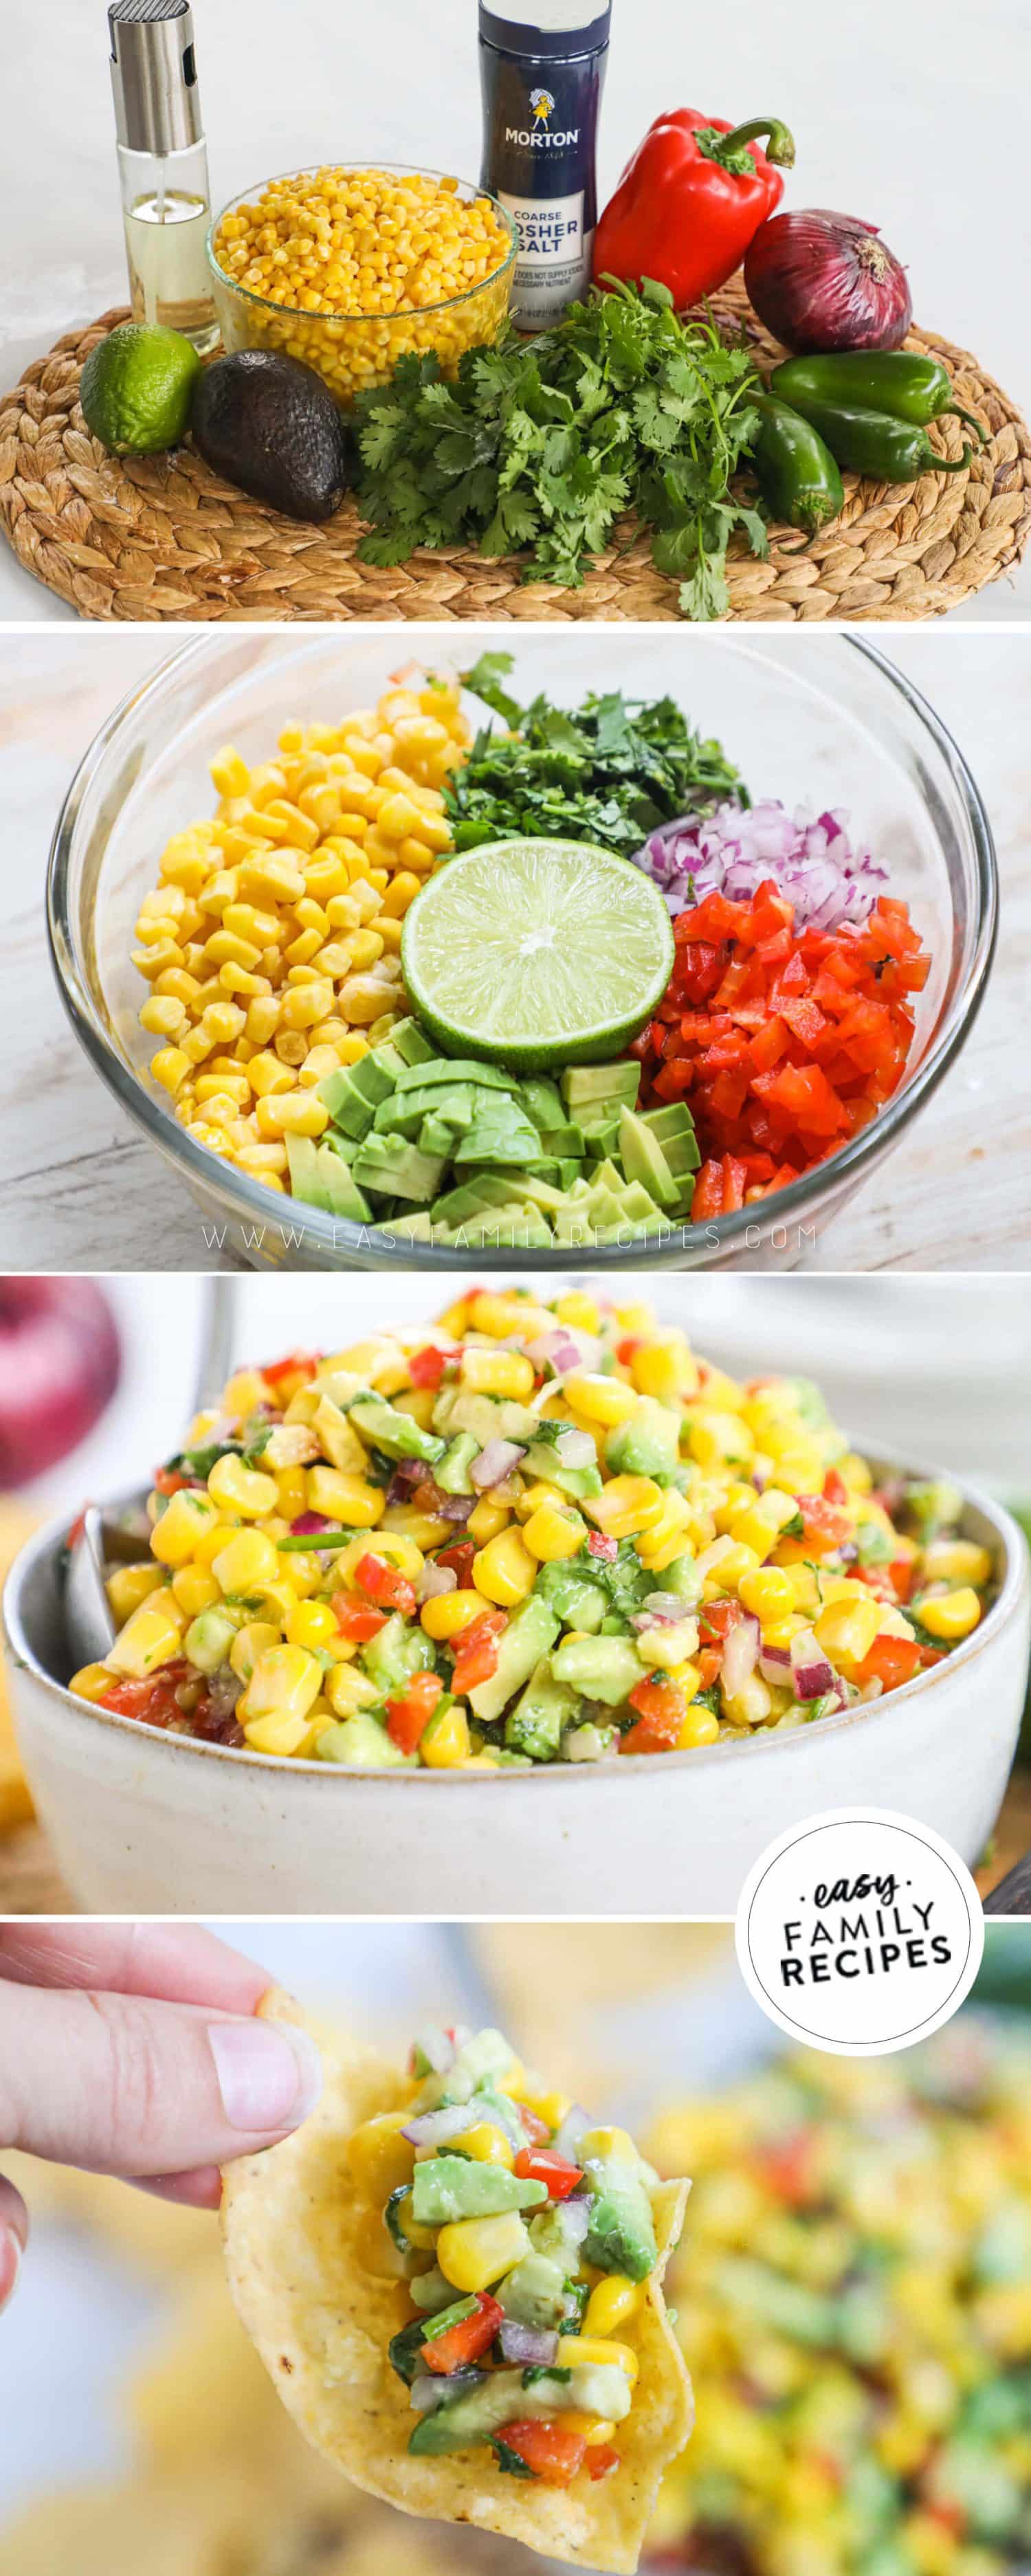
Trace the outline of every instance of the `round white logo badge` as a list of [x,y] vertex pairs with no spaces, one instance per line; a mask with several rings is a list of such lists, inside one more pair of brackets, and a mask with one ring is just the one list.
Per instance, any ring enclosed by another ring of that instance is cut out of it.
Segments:
[[778,1838],[756,1862],[743,1888],[735,1921],[738,1964],[752,1995],[769,2017],[794,2039],[826,2052],[858,2056],[890,2053],[922,2040],[953,2016],[974,1983],[984,1947],[984,1916],[974,1879],[955,1851],[931,1829],[895,1812],[872,1809],[839,1809],[813,1818]]

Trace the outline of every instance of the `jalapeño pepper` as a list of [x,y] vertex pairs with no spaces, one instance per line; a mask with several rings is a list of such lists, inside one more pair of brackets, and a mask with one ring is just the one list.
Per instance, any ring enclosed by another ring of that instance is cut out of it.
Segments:
[[838,516],[843,506],[844,496],[839,466],[816,428],[785,401],[766,394],[752,397],[761,424],[751,450],[751,461],[761,493],[776,520],[813,534]]
[[974,453],[968,443],[960,460],[948,460],[931,445],[926,429],[873,410],[796,396],[795,403],[826,444],[839,465],[878,482],[902,484],[917,480],[928,471],[951,473],[969,468]]
[[915,426],[927,426],[932,420],[949,415],[959,417],[984,445],[987,433],[979,420],[955,402],[953,384],[945,365],[930,356],[902,351],[854,351],[792,358],[777,367],[770,380],[771,392],[788,404],[812,401],[876,411]]

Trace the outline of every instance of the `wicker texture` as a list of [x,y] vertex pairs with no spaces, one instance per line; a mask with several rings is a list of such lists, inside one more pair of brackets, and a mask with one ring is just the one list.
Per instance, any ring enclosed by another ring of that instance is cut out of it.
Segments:
[[[488,561],[463,548],[419,553],[406,564],[383,571],[355,560],[360,524],[351,503],[321,528],[299,524],[240,493],[208,469],[189,444],[169,456],[129,460],[110,457],[85,429],[78,403],[80,367],[95,342],[126,315],[112,310],[86,330],[67,334],[0,404],[0,521],[24,567],[90,619],[138,621],[381,620],[676,620],[676,586],[653,568],[647,538],[626,527],[623,542],[600,557],[579,591],[521,582],[518,560]],[[906,346],[944,359],[953,373],[958,400],[984,420],[991,437],[966,474],[924,476],[915,485],[883,486],[847,477],[844,514],[803,552],[795,531],[772,537],[769,561],[758,561],[735,539],[729,570],[732,618],[750,621],[916,619],[942,615],[1018,562],[1031,525],[1031,436],[1013,405],[970,355],[937,336],[913,330]],[[716,299],[717,317],[735,331],[743,325],[761,361],[783,354],[757,323],[737,282]],[[950,417],[933,432],[949,457],[962,454],[963,424]]]

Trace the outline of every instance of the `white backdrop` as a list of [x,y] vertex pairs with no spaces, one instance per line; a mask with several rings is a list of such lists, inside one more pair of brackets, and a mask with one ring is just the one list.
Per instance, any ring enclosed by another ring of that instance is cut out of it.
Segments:
[[[740,0],[733,11],[667,0],[616,0],[599,159],[603,198],[654,115],[684,103],[730,119],[775,112],[794,129],[799,156],[787,201],[839,209],[875,223],[909,270],[916,316],[973,352],[1022,407],[1031,410],[1031,351],[1025,294],[1029,241],[1025,153],[1018,109],[1031,77],[1031,14],[1021,0],[866,0],[862,11],[828,8],[825,0]],[[267,175],[322,158],[402,160],[478,175],[480,139],[475,0],[394,0],[365,11],[337,0],[193,0],[198,66],[216,204]],[[5,387],[62,332],[126,296],[103,0],[4,0],[4,70],[0,172],[0,369]],[[69,619],[74,613],[29,578],[0,544],[0,617]],[[1031,612],[1031,560],[1016,583],[998,583],[959,615],[989,619]]]

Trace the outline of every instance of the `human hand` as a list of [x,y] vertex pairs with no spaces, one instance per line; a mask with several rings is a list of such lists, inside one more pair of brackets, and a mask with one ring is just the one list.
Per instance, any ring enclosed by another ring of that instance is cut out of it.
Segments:
[[[220,2165],[271,2145],[297,2127],[317,2102],[323,2079],[318,2051],[305,2031],[253,2018],[271,1979],[259,1966],[199,1927],[156,1924],[0,1924],[0,2146],[123,2178],[176,2201],[214,2210],[220,2201]],[[28,2214],[20,2192],[0,2176],[0,2309],[13,2292],[28,2233]]]

